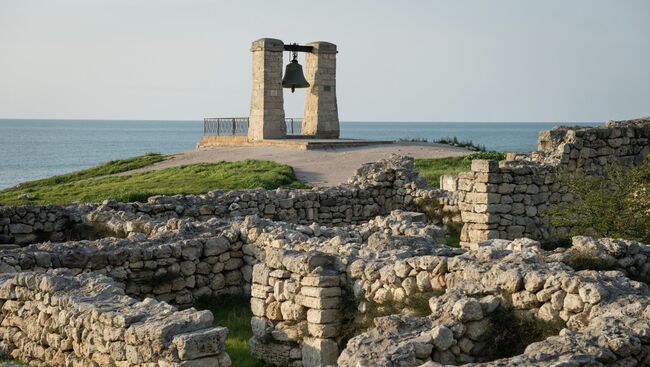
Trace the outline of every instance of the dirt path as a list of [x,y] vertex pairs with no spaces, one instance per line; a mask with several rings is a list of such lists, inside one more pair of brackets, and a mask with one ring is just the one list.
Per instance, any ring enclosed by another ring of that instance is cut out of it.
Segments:
[[248,159],[258,159],[269,160],[289,165],[293,167],[298,178],[313,185],[328,186],[336,185],[347,181],[363,163],[372,162],[387,157],[392,153],[412,156],[416,158],[436,158],[467,155],[471,152],[463,148],[459,148],[446,145],[429,143],[399,143],[362,147],[329,149],[319,150],[301,150],[269,146],[253,147],[223,147],[197,151],[191,151],[175,154],[172,158],[141,169],[125,172],[125,174],[148,171],[183,165],[198,163],[209,163],[223,161],[234,161]]

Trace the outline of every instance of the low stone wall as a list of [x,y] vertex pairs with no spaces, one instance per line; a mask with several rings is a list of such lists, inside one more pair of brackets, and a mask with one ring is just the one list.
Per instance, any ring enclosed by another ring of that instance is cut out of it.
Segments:
[[47,241],[61,241],[66,239],[66,232],[69,232],[74,226],[82,221],[82,213],[86,210],[91,210],[92,206],[65,206],[49,205],[47,206],[20,206],[16,207],[0,206],[0,244],[11,243],[15,243],[21,245],[32,243]]
[[558,173],[563,172],[569,173],[581,171],[588,175],[599,175],[608,164],[619,162],[625,165],[639,164],[650,151],[650,118],[626,121],[611,121],[601,128],[573,127],[560,127],[541,133],[538,142],[538,151],[528,154],[510,155],[510,158],[520,158],[520,160],[490,161],[474,160],[470,171],[459,174],[457,198],[462,221],[464,225],[461,234],[461,244],[467,247],[471,243],[493,238],[512,239],[523,237],[546,240],[564,236],[568,228],[553,228],[544,214],[549,205],[561,202],[571,203],[574,199],[558,181]]
[[7,354],[39,365],[58,366],[158,366],[162,367],[183,366],[204,366],[227,367],[232,363],[224,350],[227,328],[212,326],[213,318],[210,312],[191,309],[179,311],[173,306],[150,299],[138,301],[125,295],[123,290],[109,278],[91,273],[74,276],[65,270],[46,274],[29,272],[0,275],[0,316],[2,320],[0,328],[0,348]]
[[251,248],[243,248],[244,243],[240,240],[238,231],[230,223],[215,221],[201,224],[191,223],[187,221],[172,222],[175,226],[167,227],[165,234],[148,239],[143,235],[122,239],[109,238],[93,241],[35,244],[22,249],[6,250],[0,253],[0,272],[7,272],[31,270],[44,271],[49,269],[68,268],[75,274],[90,272],[107,275],[124,286],[127,294],[137,298],[149,297],[175,304],[189,306],[199,297],[249,293],[253,263],[257,262]]
[[650,246],[636,241],[607,238],[594,238],[582,236],[576,236],[572,238],[572,246],[566,251],[551,257],[563,262],[574,263],[583,263],[582,266],[597,266],[602,269],[623,271],[630,278],[650,284]]
[[[650,324],[650,294],[646,285],[628,279],[618,272],[575,271],[560,263],[547,263],[538,255],[540,243],[529,240],[518,240],[518,244],[503,239],[484,242],[462,255],[447,258],[447,268],[443,273],[446,294],[429,299],[431,315],[425,318],[396,315],[375,319],[375,327],[349,341],[338,360],[338,366],[356,366],[369,364],[376,366],[435,366],[473,363],[477,366],[521,366],[525,365],[554,366],[564,362],[568,365],[589,365],[616,364],[645,365],[650,362],[647,351],[650,346],[645,336]],[[562,323],[566,326],[557,335],[530,345],[521,355],[489,362],[490,350],[485,348],[495,336],[492,332],[496,322],[508,322],[492,316],[499,309],[525,313],[542,320]]]
[[[393,156],[388,159],[363,165],[347,184],[329,188],[317,188],[309,190],[289,190],[285,189],[269,190],[261,189],[229,191],[214,191],[201,195],[153,196],[145,203],[122,203],[106,202],[100,205],[0,207],[0,243],[17,243],[22,245],[47,240],[60,241],[67,239],[65,234],[73,225],[83,222],[91,227],[100,224],[100,232],[107,230],[115,234],[125,235],[131,232],[144,232],[139,224],[145,225],[152,220],[164,221],[175,218],[190,218],[203,221],[213,218],[233,218],[255,215],[275,220],[303,224],[341,225],[362,223],[379,215],[385,215],[396,209],[411,210],[416,208],[416,199],[421,198],[443,202],[447,196],[446,192],[429,188],[414,170],[412,157]],[[114,219],[116,213],[129,220]]]

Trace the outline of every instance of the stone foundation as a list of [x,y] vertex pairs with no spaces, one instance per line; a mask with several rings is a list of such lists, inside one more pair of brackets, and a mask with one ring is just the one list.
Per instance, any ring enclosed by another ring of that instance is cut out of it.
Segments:
[[2,320],[0,328],[0,347],[4,353],[26,360],[33,364],[53,366],[158,366],[162,367],[183,366],[230,366],[230,359],[224,351],[225,339],[228,332],[226,328],[212,326],[213,317],[209,311],[197,311],[193,309],[178,311],[175,307],[149,298],[141,301],[126,296],[123,290],[109,278],[91,273],[75,276],[66,271],[56,271],[48,274],[29,272],[0,275],[0,316]]
[[[650,363],[650,342],[645,336],[650,324],[650,294],[647,285],[630,280],[618,272],[574,271],[560,263],[546,263],[539,255],[539,243],[525,239],[511,242],[502,240],[486,241],[463,255],[438,260],[446,261],[447,267],[443,275],[446,291],[444,295],[430,298],[431,315],[423,319],[396,315],[375,319],[375,328],[352,339],[337,360],[339,366],[371,365],[376,366],[435,366],[471,363],[476,366],[521,366],[525,365],[546,366],[569,365],[645,365]],[[520,355],[492,362],[486,360],[486,344],[491,339],[491,313],[503,307],[527,313],[539,319],[564,323],[565,327],[558,335],[532,344]]]

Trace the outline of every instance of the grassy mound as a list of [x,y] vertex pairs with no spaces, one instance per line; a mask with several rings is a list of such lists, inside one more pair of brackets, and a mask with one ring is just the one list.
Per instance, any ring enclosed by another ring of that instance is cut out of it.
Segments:
[[416,159],[414,163],[419,172],[419,175],[426,179],[430,186],[435,187],[439,187],[439,178],[443,175],[455,175],[461,172],[469,171],[471,167],[471,161],[474,159],[484,159],[501,160],[505,159],[505,153],[497,152],[478,152],[465,156],[428,159]]
[[201,163],[121,176],[105,176],[146,166],[165,159],[161,154],[151,154],[143,156],[109,162],[86,170],[25,183],[18,186],[0,191],[0,205],[51,204],[66,204],[74,202],[100,202],[106,199],[128,202],[133,201],[145,201],[149,196],[158,195],[197,194],[217,189],[225,189],[229,190],[261,187],[269,189],[285,186],[300,188],[306,186],[296,179],[292,167],[268,161],[248,160],[233,162]]

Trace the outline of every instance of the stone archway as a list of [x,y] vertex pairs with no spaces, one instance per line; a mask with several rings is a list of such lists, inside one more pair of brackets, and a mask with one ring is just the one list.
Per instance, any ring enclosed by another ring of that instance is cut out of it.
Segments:
[[[280,40],[268,38],[263,38],[253,42],[251,48],[253,55],[253,64],[252,68],[253,78],[250,114],[249,118],[248,141],[259,141],[267,139],[281,139],[287,136],[285,122],[284,101],[282,85],[282,53],[290,47]],[[311,85],[306,91],[304,118],[302,125],[302,133],[308,137],[318,138],[337,139],[340,131],[339,127],[338,110],[336,94],[336,60],[337,48],[335,44],[324,42],[312,42],[304,46],[300,46],[306,54],[306,78]]]

